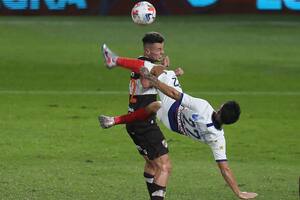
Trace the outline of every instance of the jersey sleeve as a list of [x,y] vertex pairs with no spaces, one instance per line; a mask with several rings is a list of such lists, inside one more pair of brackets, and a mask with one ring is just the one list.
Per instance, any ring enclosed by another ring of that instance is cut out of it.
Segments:
[[185,93],[183,93],[183,95],[181,105],[190,109],[196,111],[200,109],[206,109],[206,107],[210,104],[207,101],[202,99],[193,97]]
[[226,144],[224,136],[223,137],[219,137],[219,138],[213,141],[208,143],[208,144],[211,148],[214,158],[217,162],[226,161],[227,161],[226,152]]
[[154,64],[149,61],[145,61],[144,63],[144,67],[148,69],[149,71],[150,72],[155,65],[156,65],[158,64]]

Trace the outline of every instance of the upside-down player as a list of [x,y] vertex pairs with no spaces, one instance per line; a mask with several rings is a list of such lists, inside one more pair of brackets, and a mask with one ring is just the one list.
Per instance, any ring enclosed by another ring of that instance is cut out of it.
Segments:
[[176,75],[173,71],[168,71],[160,66],[156,66],[151,63],[134,59],[119,57],[114,54],[106,47],[103,49],[107,67],[111,69],[117,65],[119,59],[128,60],[125,66],[120,66],[132,70],[141,71],[144,78],[150,80],[152,86],[156,87],[158,89],[161,102],[154,102],[144,108],[140,108],[138,111],[125,115],[116,117],[100,116],[100,123],[103,128],[108,128],[118,124],[121,118],[124,124],[133,121],[143,120],[152,113],[157,112],[157,118],[162,121],[165,126],[171,130],[208,144],[211,148],[215,159],[223,177],[237,197],[241,199],[250,199],[255,198],[258,194],[251,192],[242,192],[240,190],[227,161],[226,150],[226,144],[222,125],[235,123],[239,118],[240,112],[240,108],[237,102],[233,101],[228,101],[221,106],[217,112],[212,107],[206,100],[193,97],[185,93],[183,93]]

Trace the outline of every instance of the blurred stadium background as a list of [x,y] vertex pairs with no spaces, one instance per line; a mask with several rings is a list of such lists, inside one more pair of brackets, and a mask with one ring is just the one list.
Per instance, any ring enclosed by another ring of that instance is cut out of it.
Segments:
[[[56,14],[65,15],[128,15],[133,5],[139,1],[125,0],[52,0],[0,0],[0,6],[1,15],[58,15]],[[224,0],[165,0],[161,1],[157,0],[148,0],[157,8],[159,15],[174,15],[178,14],[182,15],[191,14],[212,13],[216,14],[221,13],[265,13],[269,12],[284,13],[291,13],[298,14],[300,10],[300,2],[297,0]]]
[[[138,200],[148,198],[142,175],[143,162],[122,125],[109,130],[100,130],[97,120],[99,113],[119,114],[127,111],[129,72],[122,70],[106,71],[100,52],[100,45],[105,42],[119,54],[134,57],[142,53],[141,38],[147,31],[160,31],[166,38],[166,52],[170,57],[172,67],[180,66],[186,71],[180,82],[187,93],[207,99],[215,107],[225,100],[234,99],[240,102],[242,109],[242,118],[236,125],[225,128],[229,161],[242,190],[258,192],[260,200],[295,200],[299,198],[298,185],[300,162],[299,132],[300,90],[300,2],[296,0],[172,0],[150,1],[157,9],[157,20],[151,26],[138,26],[132,23],[130,15],[131,7],[138,1],[122,0],[0,0],[0,179],[0,199],[93,199]],[[168,140],[173,168],[166,199],[173,200],[226,200],[235,198],[221,177],[208,147],[199,143],[172,133],[161,126]]]

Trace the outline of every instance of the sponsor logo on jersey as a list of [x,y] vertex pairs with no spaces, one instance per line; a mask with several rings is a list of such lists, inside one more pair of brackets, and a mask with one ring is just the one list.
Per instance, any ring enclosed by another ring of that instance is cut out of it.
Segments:
[[200,118],[201,117],[197,114],[192,114],[192,118],[194,121],[198,121]]

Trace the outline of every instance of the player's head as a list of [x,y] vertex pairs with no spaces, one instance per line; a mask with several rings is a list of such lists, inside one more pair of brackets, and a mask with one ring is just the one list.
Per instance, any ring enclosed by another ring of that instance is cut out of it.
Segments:
[[234,101],[229,101],[223,104],[218,112],[220,116],[220,121],[221,119],[222,124],[232,124],[236,122],[239,118],[241,112],[240,107],[238,103]]
[[156,32],[149,32],[145,34],[142,40],[144,48],[144,56],[145,56],[153,60],[154,61],[158,61],[163,57],[164,53],[164,38],[160,33]]

